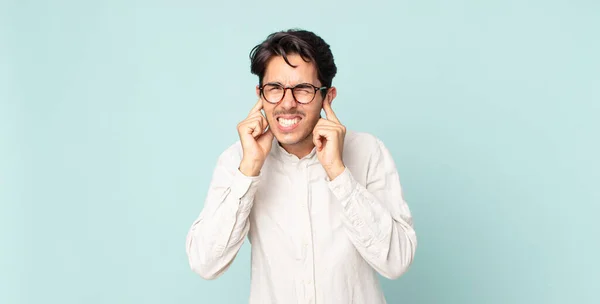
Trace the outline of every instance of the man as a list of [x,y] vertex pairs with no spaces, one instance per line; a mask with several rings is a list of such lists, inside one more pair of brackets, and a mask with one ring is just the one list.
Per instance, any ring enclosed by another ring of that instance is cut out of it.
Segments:
[[260,79],[256,89],[258,100],[247,117],[237,125],[239,140],[223,152],[219,157],[202,211],[188,232],[186,248],[191,268],[204,279],[215,279],[226,271],[236,256],[245,238],[249,239],[252,254],[250,303],[361,303],[374,304],[386,302],[378,281],[377,273],[389,279],[398,278],[412,263],[417,242],[410,211],[404,200],[398,174],[390,153],[379,139],[366,133],[348,131],[331,107],[337,89],[331,85],[337,70],[329,45],[314,33],[301,30],[290,30],[273,34],[251,51],[251,71]]

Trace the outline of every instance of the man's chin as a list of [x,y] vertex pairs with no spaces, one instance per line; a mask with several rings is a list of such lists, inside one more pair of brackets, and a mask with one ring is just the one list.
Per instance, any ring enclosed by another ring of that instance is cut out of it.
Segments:
[[282,133],[274,134],[278,142],[283,145],[295,145],[301,143],[305,138],[306,137],[302,137],[300,133],[296,132],[292,132],[288,133]]
[[287,133],[289,134],[284,134],[276,135],[275,137],[280,144],[285,145],[293,145],[299,142],[298,141],[296,137],[297,136],[292,136],[292,134]]

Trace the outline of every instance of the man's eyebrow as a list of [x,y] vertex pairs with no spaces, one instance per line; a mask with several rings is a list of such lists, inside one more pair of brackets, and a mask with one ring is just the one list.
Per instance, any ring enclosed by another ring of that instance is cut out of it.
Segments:
[[[270,82],[266,82],[263,84],[268,85],[266,84],[277,85],[284,86],[281,82],[277,81],[272,81]],[[304,81],[300,81],[291,86],[296,86],[302,84],[310,84],[310,82]]]

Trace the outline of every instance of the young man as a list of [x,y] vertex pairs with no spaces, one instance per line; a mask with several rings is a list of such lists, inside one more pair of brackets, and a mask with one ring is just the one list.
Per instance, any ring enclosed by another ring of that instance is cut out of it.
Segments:
[[191,268],[204,279],[215,279],[227,270],[247,236],[251,245],[252,258],[250,303],[363,303],[374,304],[386,302],[378,281],[377,273],[389,279],[399,278],[413,261],[417,242],[410,211],[404,200],[395,164],[390,153],[379,139],[369,134],[349,131],[331,108],[337,89],[331,85],[337,69],[328,44],[312,32],[295,30],[273,33],[251,51],[251,71],[258,76],[259,84],[256,88],[258,100],[247,117],[237,125],[239,140],[220,155],[202,212],[193,223],[187,236],[186,248]]

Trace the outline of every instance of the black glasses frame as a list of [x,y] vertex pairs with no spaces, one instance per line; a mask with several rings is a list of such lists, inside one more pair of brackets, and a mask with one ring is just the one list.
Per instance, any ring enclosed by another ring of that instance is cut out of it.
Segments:
[[[309,83],[301,83],[294,86],[287,86],[287,87],[277,83],[268,83],[259,87],[261,96],[268,102],[273,104],[277,104],[279,103],[284,99],[288,89],[290,89],[293,97],[296,102],[300,104],[309,104],[315,99],[317,91],[321,91],[329,88],[325,86],[321,87],[314,86],[313,84]],[[311,100],[307,102],[302,102],[298,101],[294,94],[294,89],[299,86],[311,86],[314,90],[314,94]],[[283,94],[280,100],[274,102],[267,99],[264,93],[264,88],[268,85],[275,85],[279,86],[283,88]]]

